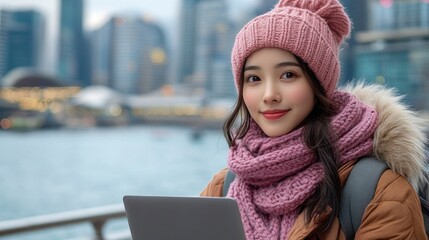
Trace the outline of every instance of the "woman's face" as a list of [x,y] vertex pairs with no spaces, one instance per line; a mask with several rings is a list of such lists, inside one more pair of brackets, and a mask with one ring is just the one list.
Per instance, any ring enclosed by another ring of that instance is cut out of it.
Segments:
[[244,67],[243,92],[243,100],[251,116],[267,136],[274,137],[280,136],[288,133],[300,126],[300,125],[312,110],[315,104],[314,95],[313,91],[307,81],[306,76],[293,54],[287,51],[276,48],[264,48],[254,52],[254,53],[248,57]]

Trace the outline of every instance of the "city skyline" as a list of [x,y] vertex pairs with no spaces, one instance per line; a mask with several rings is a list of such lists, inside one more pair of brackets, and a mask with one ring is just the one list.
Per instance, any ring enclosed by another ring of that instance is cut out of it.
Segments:
[[[132,12],[146,15],[156,21],[166,22],[173,21],[178,17],[181,0],[165,0],[161,1],[153,0],[124,0],[119,2],[112,0],[85,0],[85,12],[86,16],[85,25],[85,30],[92,30],[98,28],[107,21],[111,15],[121,13],[128,13]],[[13,9],[22,8],[32,8],[39,10],[49,18],[53,20],[58,20],[59,14],[59,0],[44,0],[43,2],[30,0],[14,0],[13,2],[9,0],[0,0],[0,8],[9,8]],[[228,1],[227,4],[230,10],[230,15],[241,15],[236,11],[247,11],[253,8],[258,2],[258,0],[236,0],[234,1]],[[165,8],[166,5],[170,7]]]
[[[119,15],[137,15],[155,22],[165,31],[167,38],[168,45],[173,49],[177,48],[178,34],[178,24],[181,2],[183,0],[165,0],[161,1],[153,0],[124,0],[119,2],[111,0],[85,0],[84,7],[84,28],[87,33],[97,29],[108,22],[111,17]],[[16,10],[31,9],[38,11],[45,18],[47,39],[45,43],[46,54],[46,58],[42,64],[42,70],[55,75],[55,65],[57,60],[58,50],[58,40],[60,0],[45,0],[41,1],[25,0],[0,0],[0,9]],[[235,1],[227,1],[230,17],[237,19],[247,14],[258,2],[258,0],[237,0]]]

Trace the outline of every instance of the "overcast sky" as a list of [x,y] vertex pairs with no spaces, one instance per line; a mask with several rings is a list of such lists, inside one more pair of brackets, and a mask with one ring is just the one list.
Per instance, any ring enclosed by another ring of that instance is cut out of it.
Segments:
[[[177,34],[175,31],[178,27],[177,26],[181,0],[85,0],[85,28],[88,30],[93,30],[99,27],[106,22],[111,15],[116,14],[129,13],[136,14],[148,17],[159,23],[166,32],[169,39],[175,38]],[[0,0],[0,9],[18,9],[29,8],[39,10],[45,18],[48,37],[46,44],[47,57],[44,69],[50,72],[56,53],[56,48],[51,46],[56,46],[56,38],[58,30],[59,4],[60,0]],[[230,14],[233,18],[244,14],[255,6],[258,0],[225,0],[230,7]]]

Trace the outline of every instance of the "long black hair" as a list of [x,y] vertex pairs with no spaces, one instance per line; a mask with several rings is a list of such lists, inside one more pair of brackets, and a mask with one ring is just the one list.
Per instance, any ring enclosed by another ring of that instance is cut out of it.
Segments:
[[[324,178],[315,192],[302,206],[305,211],[305,218],[307,223],[316,216],[326,212],[329,207],[333,210],[325,221],[319,224],[317,231],[322,232],[328,229],[334,219],[338,214],[341,189],[339,176],[337,171],[338,167],[339,157],[337,151],[334,134],[330,123],[332,118],[337,112],[337,107],[336,103],[326,96],[326,92],[309,66],[299,57],[295,56],[306,77],[307,81],[314,93],[316,102],[313,109],[304,121],[302,139],[306,146],[314,152],[316,160],[322,163],[324,170]],[[242,72],[239,86],[238,97],[233,109],[227,117],[223,127],[224,136],[230,148],[235,145],[237,140],[243,138],[247,132],[249,128],[251,116],[246,107],[243,98],[243,72]]]

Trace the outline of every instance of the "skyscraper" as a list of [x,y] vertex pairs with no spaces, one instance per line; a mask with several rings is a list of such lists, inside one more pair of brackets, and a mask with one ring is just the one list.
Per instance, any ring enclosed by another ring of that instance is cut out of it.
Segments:
[[114,25],[112,40],[112,76],[112,86],[114,89],[124,93],[138,93],[139,69],[141,61],[141,48],[139,47],[142,41],[140,32],[142,27],[141,21],[138,17],[130,16],[116,16],[113,21]]
[[194,72],[195,56],[196,32],[197,20],[196,16],[197,12],[197,4],[202,0],[181,0],[180,20],[179,33],[180,34],[179,39],[178,57],[177,64],[178,62],[177,71],[178,69],[177,79],[173,80],[179,83],[190,83]]
[[91,80],[93,85],[113,86],[112,79],[112,46],[114,22],[112,18],[111,20],[98,29],[90,33],[90,44],[91,66]]
[[57,71],[60,78],[61,79],[66,82],[83,86],[86,86],[90,84],[87,67],[89,66],[89,56],[85,54],[88,52],[87,50],[83,27],[84,17],[84,0],[61,0],[60,11],[59,47],[59,51]]
[[234,39],[233,28],[229,22],[225,21],[217,24],[213,36],[215,50],[211,56],[209,56],[209,72],[210,74],[207,78],[206,88],[207,88],[211,96],[216,97],[236,97],[236,91],[234,85],[233,77],[231,69],[230,55]]
[[[222,72],[227,72],[232,76],[224,81],[229,81],[233,78],[229,66],[229,58],[232,46],[233,39],[230,32],[229,22],[227,12],[227,6],[224,0],[202,0],[197,6],[197,17],[195,51],[195,59],[194,72],[192,78],[192,83],[193,87],[204,89],[207,93],[213,93],[213,86],[214,84],[212,76],[215,74],[222,74]],[[223,69],[224,70],[218,69],[214,73],[213,64],[215,58],[218,62],[217,67],[220,66],[219,61],[223,61],[226,63]]]
[[141,34],[142,40],[141,49],[142,47],[141,58],[140,79],[138,89],[139,87],[139,93],[147,93],[156,90],[160,88],[167,83],[167,67],[169,63],[168,58],[169,55],[166,49],[167,45],[165,35],[162,29],[156,24],[147,20],[144,20]]
[[113,16],[104,26],[91,34],[92,52],[92,75],[95,83],[108,86],[120,92],[131,94],[138,94],[145,93],[156,90],[166,83],[167,79],[167,72],[168,54],[166,50],[166,42],[164,33],[155,23],[144,20],[137,16],[129,15]]
[[29,67],[37,69],[41,67],[42,59],[42,54],[44,38],[44,21],[41,14],[33,10],[22,10],[18,11],[0,10],[0,79],[11,70],[18,67]]
[[351,31],[351,36],[342,47],[340,54],[342,68],[341,69],[341,73],[340,84],[345,84],[355,78],[355,49],[357,45],[355,36],[357,32],[367,31],[369,23],[368,18],[368,1],[345,0],[341,0],[341,2],[344,6],[346,11],[350,18],[353,23]]

